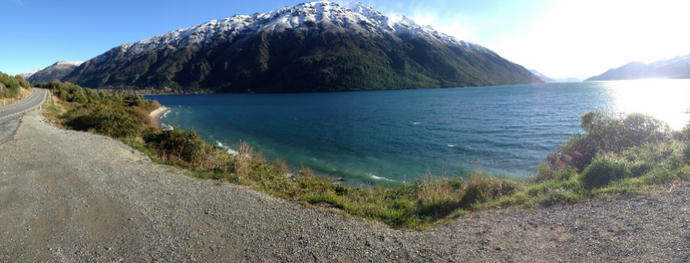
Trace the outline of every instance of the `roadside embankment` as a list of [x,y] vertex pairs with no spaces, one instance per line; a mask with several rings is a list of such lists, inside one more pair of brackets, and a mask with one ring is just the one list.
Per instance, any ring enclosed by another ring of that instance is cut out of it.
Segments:
[[19,94],[15,97],[11,98],[2,98],[0,95],[0,107],[8,106],[24,99],[29,96],[32,92],[32,90],[30,89],[21,88],[18,90]]

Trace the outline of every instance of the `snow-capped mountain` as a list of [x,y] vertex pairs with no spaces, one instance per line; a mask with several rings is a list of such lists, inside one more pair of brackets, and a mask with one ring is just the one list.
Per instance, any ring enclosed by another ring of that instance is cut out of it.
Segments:
[[30,72],[17,74],[23,77],[25,79],[26,79],[32,76],[36,73],[41,71],[46,68],[38,68],[40,69],[36,69]]
[[[406,16],[387,17],[372,8],[359,3],[353,3],[342,6],[336,3],[323,1],[301,4],[268,12],[249,15],[238,15],[167,33],[134,43],[124,44],[88,61],[68,76],[66,80],[93,87],[167,87],[175,89],[208,89],[219,91],[289,92],[298,91],[413,88],[514,84],[539,81],[525,69],[502,58],[493,52],[479,45],[455,39],[428,26],[421,26]],[[301,88],[287,88],[286,85],[297,85]]]
[[[235,15],[231,17],[218,20],[213,20],[200,25],[174,31],[137,42],[125,44],[119,47],[122,52],[129,56],[168,47],[182,48],[217,43],[221,41],[227,41],[231,42],[237,38],[246,37],[246,32],[267,32],[271,34],[288,30],[298,30],[307,31],[315,26],[327,28],[334,30],[346,30],[369,37],[387,37],[399,40],[405,40],[413,38],[424,38],[438,44],[455,45],[482,52],[493,53],[484,47],[464,41],[458,41],[453,37],[437,31],[431,27],[418,25],[411,19],[402,15],[392,18],[388,18],[372,8],[359,3],[350,3],[344,7],[334,2],[322,1],[323,2],[303,3],[291,8],[287,7],[265,13],[257,13],[250,15]],[[101,57],[98,63],[106,59]]]
[[72,62],[60,61],[48,67],[37,69],[33,71],[26,73],[18,74],[31,83],[47,82],[51,81],[55,79],[61,79],[69,74],[76,68],[85,62]]
[[685,79],[690,79],[690,54],[667,59],[661,60],[647,64],[640,62],[632,62],[615,69],[611,69],[600,75],[589,78],[585,81],[621,80],[628,80],[652,78]]

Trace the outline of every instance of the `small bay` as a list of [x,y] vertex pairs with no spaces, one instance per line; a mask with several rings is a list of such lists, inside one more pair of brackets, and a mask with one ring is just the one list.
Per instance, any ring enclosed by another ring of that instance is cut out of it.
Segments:
[[311,167],[318,172],[345,179],[342,183],[351,186],[371,184],[385,184],[392,185],[426,176],[439,174],[464,176],[473,171],[483,171],[511,177],[527,177],[532,175],[542,159],[555,150],[573,134],[581,133],[579,116],[589,111],[602,111],[612,113],[625,113],[638,112],[652,115],[667,122],[673,129],[681,129],[688,121],[688,109],[690,105],[690,80],[641,80],[637,81],[558,83],[485,87],[409,90],[284,94],[147,95],[146,99],[154,99],[172,109],[160,118],[160,123],[195,130],[207,140],[230,147],[244,140],[264,153],[271,159],[282,158],[293,168]]

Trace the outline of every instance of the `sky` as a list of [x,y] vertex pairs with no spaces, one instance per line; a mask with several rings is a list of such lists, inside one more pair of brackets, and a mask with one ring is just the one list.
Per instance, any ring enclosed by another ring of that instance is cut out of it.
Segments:
[[[690,53],[690,37],[686,29],[690,23],[690,0],[657,0],[651,1],[619,0],[366,0],[359,0],[386,15],[402,14],[415,20],[418,24],[429,25],[456,38],[485,46],[505,58],[529,69],[534,69],[552,78],[564,78],[568,77],[587,78],[634,61],[651,62]],[[246,15],[258,12],[266,12],[286,6],[294,6],[306,0],[295,1],[163,0],[59,0],[0,0],[0,71],[9,74],[17,74],[48,66],[58,61],[86,61],[120,45],[145,39],[171,31],[238,14]],[[344,3],[348,1],[339,0],[333,2]]]

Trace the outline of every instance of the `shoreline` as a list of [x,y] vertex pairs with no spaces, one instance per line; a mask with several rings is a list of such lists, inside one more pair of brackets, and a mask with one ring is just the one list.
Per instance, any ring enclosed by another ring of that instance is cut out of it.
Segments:
[[151,112],[150,111],[149,117],[152,121],[153,124],[155,124],[155,127],[159,127],[159,125],[158,121],[161,115],[171,109],[162,105],[161,107]]
[[[683,182],[660,188],[657,196],[635,195],[609,201],[593,199],[578,204],[490,211],[461,216],[449,224],[425,231],[413,232],[395,230],[375,221],[359,220],[321,210],[327,208],[306,209],[298,204],[254,191],[250,187],[188,177],[182,170],[149,162],[130,147],[110,138],[83,132],[66,131],[42,122],[43,117],[35,110],[24,115],[12,140],[0,146],[0,165],[6,185],[0,188],[0,196],[8,198],[0,203],[0,225],[4,238],[0,242],[0,253],[6,261],[47,261],[68,256],[75,261],[103,261],[116,257],[125,261],[154,260],[153,255],[165,250],[168,261],[186,261],[193,255],[199,261],[307,261],[316,259],[359,262],[359,260],[425,262],[502,261],[529,262],[584,261],[591,258],[603,261],[672,261],[686,257],[689,250],[687,222],[690,212],[686,197],[690,195],[690,184]],[[207,244],[213,251],[200,246],[200,242]],[[27,219],[16,215],[34,215]]]

